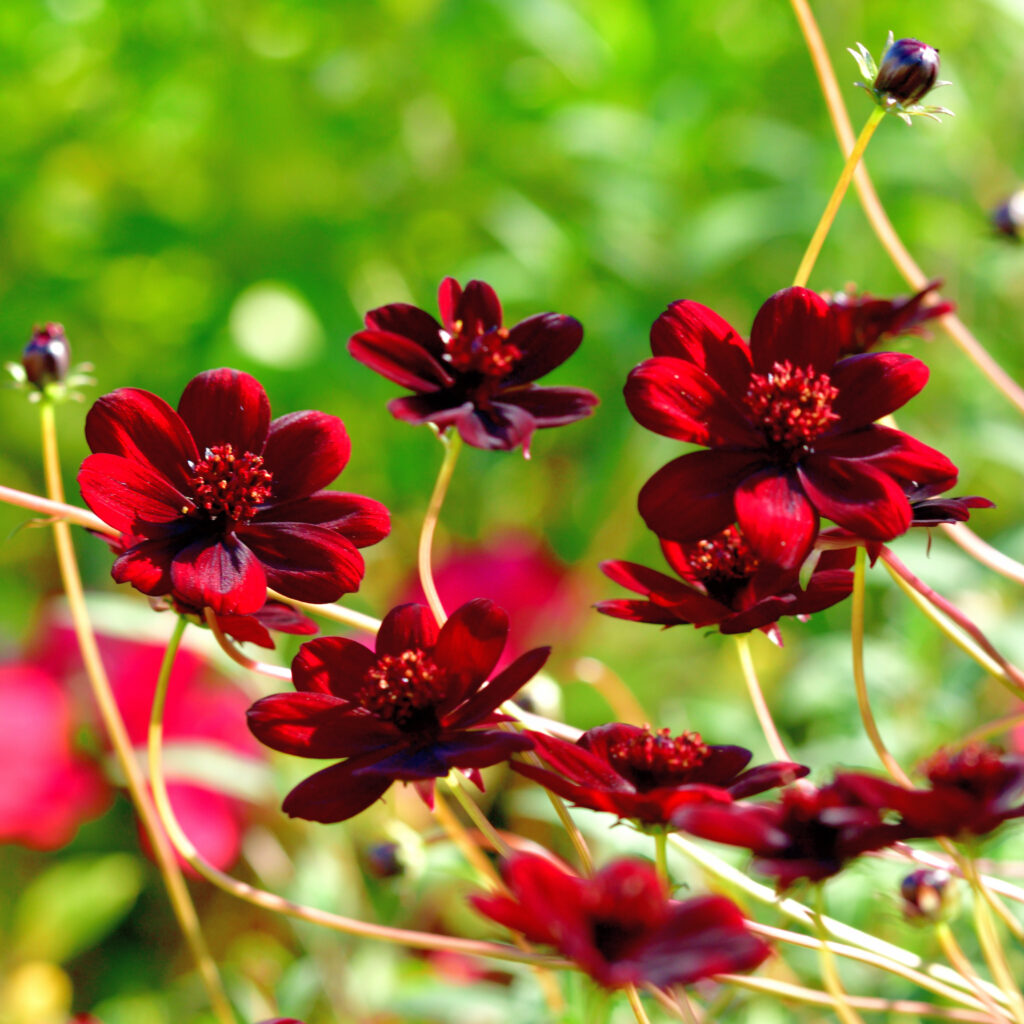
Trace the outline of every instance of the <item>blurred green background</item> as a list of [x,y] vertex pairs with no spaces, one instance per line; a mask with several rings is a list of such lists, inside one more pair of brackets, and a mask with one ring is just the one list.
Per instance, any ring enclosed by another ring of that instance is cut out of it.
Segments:
[[[135,3],[119,0],[7,0],[0,8],[0,330],[5,358],[16,359],[35,321],[63,321],[78,359],[95,364],[96,390],[60,413],[67,486],[86,451],[80,428],[91,398],[120,386],[144,387],[175,402],[186,380],[207,367],[232,364],[261,378],[277,414],[311,406],[341,415],[353,438],[353,458],[337,486],[381,499],[394,511],[393,537],[367,553],[367,583],[351,604],[380,615],[412,568],[417,529],[441,454],[430,432],[392,420],[383,407],[400,390],[349,358],[344,344],[369,307],[400,300],[436,310],[436,286],[445,275],[488,280],[504,301],[508,323],[544,309],[573,314],[585,324],[585,345],[548,382],[589,386],[604,402],[591,420],[536,436],[531,463],[516,453],[464,452],[439,533],[440,546],[516,525],[544,537],[576,573],[589,600],[621,595],[595,568],[606,557],[661,562],[634,509],[639,485],[679,448],[636,427],[620,399],[625,373],[648,354],[648,327],[668,301],[690,297],[713,307],[745,334],[761,301],[789,282],[842,164],[823,103],[789,5],[737,0],[701,5],[680,0],[244,0]],[[866,160],[895,225],[928,273],[943,278],[963,317],[1015,377],[1023,378],[1024,250],[990,231],[987,212],[1024,180],[1024,6],[1018,0],[853,2],[818,4],[823,33],[857,126],[870,110],[846,48],[862,40],[877,56],[890,29],[940,47],[947,86],[934,99],[958,114],[943,124],[884,122]],[[553,666],[571,717],[586,727],[609,714],[586,685],[571,683],[579,654],[601,657],[668,726],[701,728],[712,742],[743,742],[765,753],[744,701],[730,644],[680,629],[668,632],[591,616],[574,648],[557,650]],[[1001,507],[976,518],[979,533],[1022,557],[1024,533],[1017,525],[1024,434],[1017,418],[945,337],[908,346],[932,366],[932,382],[899,422],[962,466],[961,493],[985,493]],[[954,731],[1007,708],[1007,700],[881,581],[873,586],[871,660],[890,742],[911,760]],[[806,626],[785,622],[786,650],[778,656],[754,638],[766,685],[799,754],[821,766],[874,763],[855,716],[840,606]],[[24,513],[0,506],[0,649],[12,655],[32,625],[40,597],[59,589],[46,531],[23,529]],[[902,543],[928,580],[975,611],[1008,654],[1024,656],[1010,588],[972,566],[941,538],[925,563],[923,536]],[[824,291],[852,282],[876,294],[907,293],[852,197],[843,207],[810,284]],[[17,392],[1,393],[0,481],[19,488],[41,490],[36,418]],[[83,537],[79,545],[89,586],[110,588],[107,549]]]

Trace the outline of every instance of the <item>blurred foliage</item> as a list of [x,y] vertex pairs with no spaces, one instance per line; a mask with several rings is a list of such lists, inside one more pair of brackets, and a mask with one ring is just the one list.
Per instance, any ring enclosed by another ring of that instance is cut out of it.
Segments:
[[[512,524],[546,536],[594,599],[614,595],[595,569],[601,558],[659,559],[634,510],[638,486],[677,449],[633,425],[619,396],[626,371],[648,353],[647,330],[667,301],[693,297],[746,331],[762,300],[788,283],[842,163],[800,36],[787,5],[728,0],[710,6],[663,0],[232,0],[142,4],[119,0],[5,0],[0,16],[0,336],[14,359],[36,321],[63,321],[78,359],[95,363],[96,395],[122,386],[146,387],[174,402],[188,378],[210,366],[233,365],[258,375],[277,413],[316,407],[342,415],[353,438],[353,458],[338,486],[382,499],[394,512],[393,537],[368,553],[367,583],[353,605],[380,614],[412,569],[418,525],[441,453],[431,434],[391,419],[383,407],[399,390],[349,358],[343,346],[369,307],[403,299],[433,310],[442,277],[485,278],[502,296],[510,322],[544,309],[574,314],[586,325],[585,345],[551,380],[588,386],[604,399],[592,420],[536,438],[533,456],[465,451],[438,538],[480,538]],[[1024,10],[1017,0],[841,2],[815,5],[855,123],[869,112],[846,48],[861,40],[877,55],[889,29],[938,45],[949,86],[936,99],[958,115],[944,125],[884,123],[866,159],[894,222],[927,272],[943,277],[964,318],[1014,376],[1024,377],[1018,327],[1024,317],[1024,251],[991,233],[986,216],[1024,177]],[[211,898],[214,937],[239,995],[257,1016],[286,996],[285,1010],[320,1020],[499,1020],[486,985],[471,1008],[438,998],[436,977],[392,953],[294,929],[309,952],[296,960],[292,928]],[[764,753],[728,641],[592,617],[574,647],[557,649],[552,666],[570,719],[587,727],[610,714],[591,686],[574,680],[574,658],[593,654],[618,673],[659,724],[702,729],[711,742],[742,742]],[[906,764],[1009,702],[911,608],[876,570],[870,591],[868,667],[884,733]],[[978,531],[1020,558],[1024,533],[1016,524],[1024,434],[1013,414],[944,336],[912,348],[932,365],[931,385],[900,417],[903,425],[962,465],[962,491],[990,495],[1001,508],[977,517]],[[856,716],[844,631],[849,610],[841,605],[804,626],[786,622],[784,652],[753,644],[769,697],[798,754],[823,777],[833,765],[874,763]],[[165,1024],[201,999],[194,990],[169,993],[160,970],[138,970],[138,911],[76,975],[76,1006],[97,1006],[106,1023]],[[59,588],[46,531],[22,529],[24,513],[0,506],[0,644],[12,654],[31,626],[40,596]],[[1024,658],[1024,640],[1013,624],[1012,592],[939,539],[927,562],[921,535],[899,548],[933,585],[977,615],[1009,656]],[[852,197],[843,208],[810,284],[823,290],[855,283],[877,294],[906,293]],[[379,836],[388,816],[374,812],[347,830],[332,828],[328,863],[296,868],[295,879],[337,886],[305,896],[364,913],[378,886],[345,888],[359,874],[350,845]],[[36,418],[14,392],[1,394],[0,480],[18,488],[41,489]],[[68,491],[85,450],[82,405],[60,413]],[[76,846],[98,861],[64,861],[53,871],[109,870],[119,842],[93,829]],[[871,900],[848,900],[846,918],[915,945],[894,912],[879,922]],[[83,536],[78,541],[89,586],[110,587],[107,548]],[[130,906],[132,868],[106,906],[90,906],[96,936]],[[152,949],[174,934],[157,888],[147,888],[139,904],[153,913]],[[530,985],[497,1003],[523,1022],[537,1018]],[[853,892],[898,885],[873,864],[852,872]],[[3,850],[13,878],[26,878],[39,858]],[[366,970],[387,998],[357,993],[350,975]],[[43,875],[34,892],[44,919],[57,911]],[[788,1020],[758,1001],[744,1020]],[[440,908],[446,889],[430,874],[429,900]],[[7,892],[0,910],[18,920]]]

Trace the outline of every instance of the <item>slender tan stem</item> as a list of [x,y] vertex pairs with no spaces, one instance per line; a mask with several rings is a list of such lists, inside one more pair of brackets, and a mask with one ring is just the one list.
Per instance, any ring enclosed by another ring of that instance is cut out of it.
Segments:
[[441,436],[445,447],[445,454],[421,530],[418,549],[418,565],[421,585],[426,596],[427,602],[440,626],[446,621],[447,616],[435,585],[431,564],[433,540],[442,507],[462,444],[461,438],[456,432]]
[[[197,968],[218,1021],[222,1024],[234,1024],[234,1016],[224,992],[216,965],[207,947],[195,909],[167,836],[161,827],[109,682],[89,616],[68,522],[61,518],[52,524],[59,567],[79,648],[93,695],[143,829],[149,840],[175,916]],[[63,502],[64,496],[61,476],[53,405],[45,399],[41,405],[44,469],[48,494],[56,502]]]
[[1016,583],[1024,584],[1024,565],[1006,555],[990,545],[976,534],[964,523],[942,524],[941,529],[963,550],[982,564]]
[[268,598],[282,602],[301,611],[368,633],[375,635],[380,628],[381,620],[338,605],[322,605],[312,604],[295,599],[287,597],[268,588],[267,593]]
[[507,894],[508,890],[490,862],[474,839],[467,831],[448,805],[439,788],[435,787],[433,814],[458,850],[481,878],[485,880],[493,889]]
[[244,654],[222,631],[212,609],[206,608],[203,613],[206,622],[222,651],[235,662],[245,668],[278,680],[292,683],[292,676],[290,670],[285,667],[259,661]]
[[875,106],[847,158],[839,178],[799,266],[793,281],[794,286],[806,286],[813,268],[857,167],[873,135],[885,113],[883,108]]
[[119,536],[119,531],[108,525],[89,511],[67,504],[62,500],[54,500],[12,488],[0,485],[0,501],[36,512],[54,520],[60,520],[111,536]]
[[911,780],[888,750],[882,738],[870,706],[865,673],[863,649],[864,637],[865,587],[866,561],[864,548],[858,546],[855,559],[852,598],[851,633],[852,643],[852,665],[858,705],[865,730],[879,758],[891,776],[906,788],[914,788]]
[[759,683],[751,654],[748,634],[738,634],[735,638],[742,671],[751,701],[761,727],[773,756],[777,760],[791,762],[792,760],[778,732]]
[[827,940],[828,934],[823,922],[824,912],[824,903],[823,884],[818,884],[817,889],[817,897],[818,905],[814,916],[815,926],[821,940],[819,955],[825,988],[831,997],[837,1015],[844,1024],[863,1024],[862,1019],[849,1003],[839,975],[835,960]]
[[447,781],[450,792],[479,831],[486,839],[494,851],[504,857],[511,853],[511,848],[492,824],[468,791],[469,781],[462,773],[457,772],[453,781],[451,775]]
[[650,1024],[650,1021],[643,1007],[635,985],[627,985],[625,991],[631,1008],[638,1024]]
[[583,682],[593,687],[609,706],[617,721],[641,726],[652,721],[643,706],[618,674],[613,671],[604,663],[594,657],[584,657],[577,660],[573,667],[576,676]]
[[1000,1006],[996,1005],[979,976],[975,972],[973,966],[961,949],[947,922],[937,922],[935,929],[937,939],[951,965],[960,973],[974,984],[974,990],[993,1018],[1000,1023],[1011,1020]]
[[[964,874],[958,853],[952,845],[946,846],[949,851],[946,855],[930,851],[919,850],[902,843],[895,843],[890,850],[878,851],[869,855],[881,857],[891,856],[946,870],[962,878]],[[979,872],[978,877],[986,890],[1019,903],[1024,903],[1024,889],[1003,879]],[[1007,925],[1017,934],[1021,924],[1015,921],[1014,925]],[[963,745],[965,740],[957,745]]]

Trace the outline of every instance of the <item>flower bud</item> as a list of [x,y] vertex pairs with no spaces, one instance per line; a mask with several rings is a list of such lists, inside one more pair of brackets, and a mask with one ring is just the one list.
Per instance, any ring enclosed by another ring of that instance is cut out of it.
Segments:
[[371,876],[381,879],[396,877],[404,873],[405,867],[398,844],[393,842],[380,842],[372,845],[366,850],[365,859],[366,869]]
[[903,909],[905,917],[910,920],[924,920],[934,922],[941,920],[948,909],[949,897],[952,893],[949,887],[951,876],[949,872],[943,869],[917,869],[903,879],[900,890],[903,901]]
[[1015,240],[1020,240],[1024,232],[1024,189],[1020,189],[1014,193],[991,212],[991,223],[997,232]]
[[874,84],[875,92],[885,94],[903,105],[916,103],[936,84],[939,68],[939,55],[938,50],[915,39],[900,39],[890,44],[886,50]]
[[32,338],[23,350],[22,363],[28,381],[42,391],[47,384],[64,382],[70,366],[70,349],[62,324],[51,322],[34,329]]

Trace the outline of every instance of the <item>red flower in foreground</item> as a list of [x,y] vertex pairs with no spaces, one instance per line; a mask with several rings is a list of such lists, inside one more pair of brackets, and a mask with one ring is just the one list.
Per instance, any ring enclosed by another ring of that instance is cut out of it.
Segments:
[[889,300],[876,298],[867,293],[839,292],[831,296],[830,303],[836,330],[839,336],[839,357],[866,352],[878,345],[882,340],[908,334],[925,335],[926,331],[919,325],[955,310],[954,304],[946,300],[925,306],[925,300],[942,285],[941,281],[933,280],[911,297]]
[[753,754],[743,747],[706,745],[698,733],[685,733],[673,738],[667,729],[654,732],[649,728],[616,723],[588,730],[574,743],[539,733],[531,733],[536,752],[553,770],[515,762],[515,769],[578,806],[611,813],[649,825],[666,825],[678,808],[693,802],[725,802],[754,795],[805,776],[810,769],[794,763],[776,762],[745,770]]
[[736,521],[757,557],[783,568],[796,569],[811,551],[822,515],[866,539],[887,541],[906,531],[912,517],[903,482],[950,487],[956,480],[956,468],[945,456],[901,432],[873,422],[899,408],[925,385],[928,369],[917,358],[895,353],[869,353],[838,360],[839,334],[827,302],[804,288],[788,288],[769,298],[756,316],[749,346],[714,312],[694,302],[675,302],[652,326],[653,357],[632,370],[624,392],[635,419],[654,432],[708,448],[676,459],[656,473],[641,490],[638,507],[646,523],[660,537],[687,543],[712,536]]
[[582,878],[541,855],[517,854],[504,863],[503,876],[512,896],[477,895],[470,898],[477,911],[510,929],[522,933],[528,941],[552,945],[603,986],[611,989],[649,983],[662,988],[677,984],[689,984],[717,974],[752,969],[765,960],[771,949],[747,929],[742,913],[728,898],[707,895],[681,902],[669,900],[666,888],[650,864],[631,860],[614,861],[591,878]]
[[683,582],[633,562],[608,560],[601,565],[602,571],[614,582],[642,595],[644,599],[614,599],[597,603],[596,610],[612,617],[669,626],[689,623],[699,628],[716,624],[723,634],[745,633],[759,628],[780,646],[782,642],[777,622],[784,615],[805,617],[845,599],[852,590],[853,577],[850,571],[855,554],[850,549],[825,552],[819,559],[805,589],[801,588],[796,571],[782,572],[757,558],[734,525],[712,537],[688,543],[661,540],[664,556]]
[[510,450],[522,445],[527,455],[533,429],[569,424],[590,414],[599,401],[589,390],[569,387],[537,387],[533,382],[565,361],[582,341],[582,326],[572,317],[552,313],[536,314],[508,329],[502,326],[502,308],[493,288],[481,281],[470,281],[464,291],[454,278],[445,278],[439,289],[441,324],[425,311],[401,302],[371,310],[365,317],[366,329],[351,336],[348,347],[353,357],[392,381],[417,393],[413,396],[394,399],[387,405],[394,417],[416,424],[431,422],[441,430],[454,425],[465,442],[478,448]]
[[433,779],[446,776],[453,767],[461,769],[482,788],[478,769],[506,760],[513,752],[529,749],[533,742],[523,734],[490,728],[504,719],[494,712],[542,667],[550,649],[538,648],[524,654],[487,684],[509,634],[507,613],[490,602],[479,598],[458,608],[440,630],[426,606],[402,605],[387,614],[377,635],[376,653],[355,641],[333,636],[305,643],[291,666],[297,693],[276,694],[258,701],[249,711],[249,728],[264,744],[286,753],[313,758],[347,758],[343,762],[323,769],[295,787],[283,802],[287,814],[326,823],[344,820],[366,809],[397,780],[414,782],[428,804],[433,799]]
[[364,565],[356,548],[380,541],[389,532],[387,509],[365,497],[323,490],[346,465],[351,446],[341,420],[318,411],[296,412],[271,421],[269,404],[262,386],[249,375],[228,368],[201,373],[186,386],[176,412],[159,397],[139,389],[123,388],[99,399],[87,415],[86,436],[93,454],[84,461],[78,478],[84,500],[100,518],[123,533],[128,546],[113,565],[113,577],[153,596],[171,595],[191,607],[210,607],[220,615],[248,615],[264,606],[268,586],[289,597],[316,603],[330,602],[358,589]]

